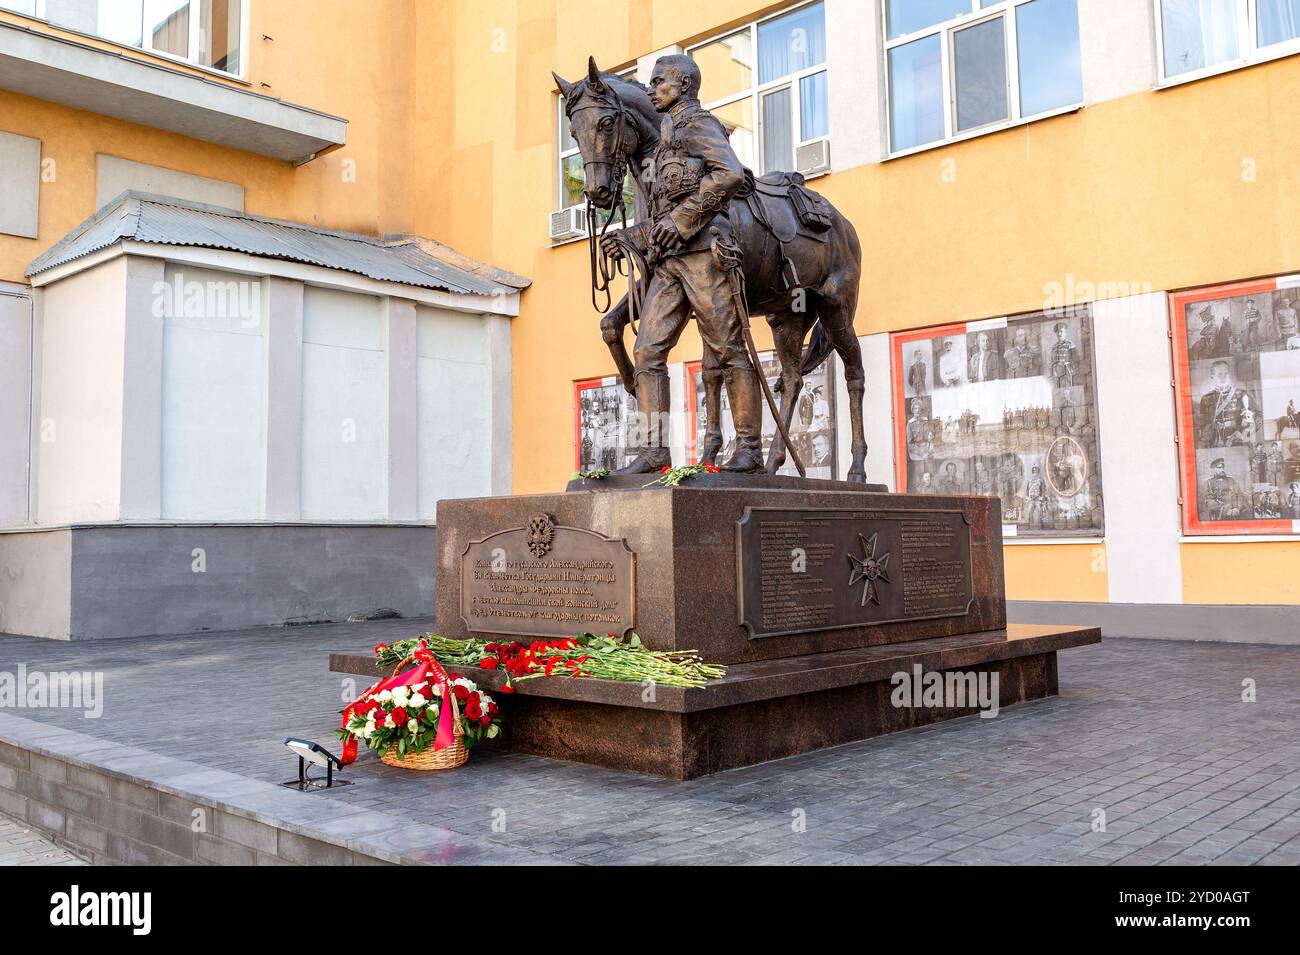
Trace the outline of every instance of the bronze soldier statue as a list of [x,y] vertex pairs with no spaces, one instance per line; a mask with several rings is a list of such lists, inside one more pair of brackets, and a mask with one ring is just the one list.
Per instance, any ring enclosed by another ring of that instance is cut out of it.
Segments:
[[[636,395],[645,431],[641,451],[622,473],[651,473],[671,464],[668,430],[670,403],[666,359],[694,312],[706,352],[723,375],[738,441],[732,458],[720,467],[727,471],[756,472],[763,471],[761,385],[746,348],[740,315],[728,276],[715,257],[715,244],[730,242],[732,225],[726,212],[729,201],[746,183],[746,171],[732,148],[723,124],[699,104],[700,72],[692,57],[671,54],[656,61],[648,92],[655,109],[664,115],[661,141],[654,155],[650,221],[633,227],[621,240],[634,243],[654,268],[645,296],[634,352]],[[604,249],[612,258],[621,255],[620,242],[608,241]]]

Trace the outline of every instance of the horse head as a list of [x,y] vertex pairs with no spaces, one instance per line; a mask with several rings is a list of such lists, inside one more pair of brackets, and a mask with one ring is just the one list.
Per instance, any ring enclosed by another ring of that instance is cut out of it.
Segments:
[[585,196],[597,209],[612,210],[622,194],[623,182],[629,163],[653,144],[647,141],[657,124],[646,119],[646,111],[654,112],[641,84],[599,71],[594,58],[590,56],[587,75],[578,81],[570,83],[554,72],[552,74],[564,99],[570,130],[583,159]]

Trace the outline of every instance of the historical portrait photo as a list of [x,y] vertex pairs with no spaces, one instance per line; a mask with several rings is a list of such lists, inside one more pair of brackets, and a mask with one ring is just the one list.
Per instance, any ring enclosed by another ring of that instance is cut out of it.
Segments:
[[585,472],[603,468],[612,471],[623,466],[634,456],[627,451],[630,446],[628,430],[636,427],[636,403],[617,380],[597,379],[575,384],[577,427],[577,470]]
[[1231,524],[1222,533],[1287,533],[1291,520],[1290,484],[1300,472],[1300,452],[1291,451],[1300,439],[1300,288],[1276,288],[1273,279],[1223,289],[1238,293],[1214,295],[1216,288],[1174,294],[1173,306],[1181,438],[1186,444],[1181,457],[1185,501],[1195,492],[1195,512],[1184,512],[1186,530],[1215,533],[1215,523]]
[[932,344],[932,356],[936,389],[947,388],[960,388],[967,380],[966,351],[966,341],[965,336],[954,335],[935,340]]
[[[900,484],[915,493],[994,495],[1002,501],[1002,522],[1024,536],[1083,536],[1103,533],[1103,510],[1090,308],[1082,306],[972,323],[960,330],[951,326],[924,333],[899,333],[894,344],[894,363],[903,381],[895,418]],[[918,351],[931,362],[933,390],[917,396],[905,376]]]

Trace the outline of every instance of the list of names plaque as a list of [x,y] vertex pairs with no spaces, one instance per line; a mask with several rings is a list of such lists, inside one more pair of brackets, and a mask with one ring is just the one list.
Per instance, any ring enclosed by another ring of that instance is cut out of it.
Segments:
[[635,556],[624,540],[608,538],[586,529],[554,525],[546,515],[535,515],[525,527],[505,530],[468,544],[461,558],[460,614],[467,628],[473,632],[544,637],[564,637],[586,632],[625,634],[635,626]]
[[781,509],[749,508],[737,526],[738,620],[755,637],[785,635],[822,630],[965,615],[973,599],[970,527],[960,510],[852,509],[806,508]]

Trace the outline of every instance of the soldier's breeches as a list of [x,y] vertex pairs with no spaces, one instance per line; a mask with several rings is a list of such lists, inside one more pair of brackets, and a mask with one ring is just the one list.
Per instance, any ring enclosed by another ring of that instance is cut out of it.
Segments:
[[750,366],[740,320],[726,274],[716,267],[710,252],[700,251],[664,258],[657,266],[647,290],[634,351],[636,370],[666,373],[667,356],[679,338],[693,310],[706,352],[711,352],[720,370]]

